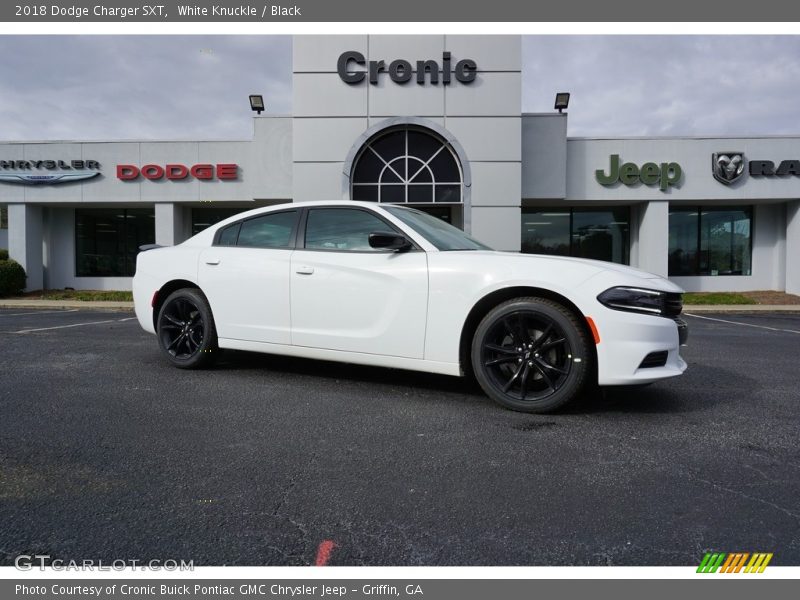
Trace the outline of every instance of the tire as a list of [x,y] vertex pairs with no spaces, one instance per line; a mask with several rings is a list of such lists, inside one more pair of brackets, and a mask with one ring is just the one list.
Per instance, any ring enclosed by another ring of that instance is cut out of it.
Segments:
[[211,366],[219,353],[215,325],[209,304],[205,296],[198,288],[183,288],[172,293],[163,304],[159,312],[157,323],[157,336],[160,348],[174,366],[185,369],[199,369]]
[[479,324],[474,334],[471,351],[471,361],[475,376],[485,393],[497,403],[512,410],[530,413],[548,413],[563,407],[580,393],[593,371],[593,354],[588,337],[578,317],[559,303],[531,296],[505,301],[490,311]]

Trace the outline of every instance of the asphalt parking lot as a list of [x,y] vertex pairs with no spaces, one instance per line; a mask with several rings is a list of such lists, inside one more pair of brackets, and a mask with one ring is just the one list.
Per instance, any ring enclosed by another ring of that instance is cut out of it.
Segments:
[[0,310],[0,564],[11,564],[18,554],[47,554],[60,559],[185,559],[200,565],[313,565],[321,542],[331,541],[330,565],[697,565],[706,550],[774,552],[774,565],[800,565],[800,315],[708,315],[686,318],[692,331],[684,355],[691,367],[682,378],[633,391],[614,391],[585,398],[565,414],[537,416],[508,412],[489,401],[474,384],[456,378],[243,353],[228,353],[215,371],[189,372],[172,369],[160,355],[154,338],[141,330],[130,312]]

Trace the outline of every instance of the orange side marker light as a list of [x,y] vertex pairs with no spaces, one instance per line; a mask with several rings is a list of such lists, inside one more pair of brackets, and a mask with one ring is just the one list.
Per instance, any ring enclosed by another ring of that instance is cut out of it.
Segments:
[[596,345],[600,343],[600,336],[597,328],[592,318],[586,315],[586,320],[592,333],[594,342]]

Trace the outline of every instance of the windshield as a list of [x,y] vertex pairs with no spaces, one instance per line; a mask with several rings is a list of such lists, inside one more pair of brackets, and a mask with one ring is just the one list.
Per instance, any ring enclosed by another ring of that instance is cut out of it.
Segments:
[[489,247],[475,240],[457,228],[436,217],[420,211],[403,207],[393,206],[383,206],[383,208],[421,235],[439,250],[444,251],[469,250],[492,250]]

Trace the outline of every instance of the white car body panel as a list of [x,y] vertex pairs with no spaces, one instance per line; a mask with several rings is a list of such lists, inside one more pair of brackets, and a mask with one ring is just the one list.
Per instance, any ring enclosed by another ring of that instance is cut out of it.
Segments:
[[460,332],[471,310],[481,299],[498,290],[515,287],[538,287],[550,290],[569,298],[572,290],[582,281],[595,274],[595,270],[580,265],[574,269],[566,271],[545,258],[529,255],[483,251],[430,252],[429,257],[430,278],[429,319],[425,359],[458,363],[460,336],[452,336],[453,331]]
[[[645,272],[643,280],[641,271],[631,269],[631,273],[615,270],[601,271],[578,287],[575,297],[579,300],[576,304],[583,314],[594,319],[601,341],[595,346],[598,364],[598,384],[603,385],[622,385],[650,383],[662,379],[680,375],[688,366],[679,356],[679,337],[677,328],[673,319],[610,309],[600,304],[596,299],[599,294],[612,287],[619,286],[642,287],[670,292],[682,292],[681,288],[665,279]],[[667,362],[663,367],[638,369],[641,362],[649,353],[664,350],[669,352]]]
[[[670,282],[652,274],[618,265],[609,269],[607,263],[562,257],[476,251],[429,253],[430,276],[429,315],[425,359],[442,362],[458,362],[460,338],[450,332],[461,330],[471,310],[482,298],[507,288],[536,288],[553,292],[568,299],[586,316],[592,317],[599,331],[601,342],[596,345],[598,364],[598,384],[603,385],[622,385],[626,383],[647,383],[666,377],[678,375],[686,368],[678,353],[678,333],[674,322],[670,319],[608,309],[595,299],[602,291],[615,286],[656,287],[660,290],[678,292],[683,291]],[[637,369],[647,354],[659,350],[671,351],[666,366],[658,368]],[[460,266],[469,263],[468,271]]]
[[293,250],[276,248],[218,247],[203,248],[199,254],[199,272],[198,283],[213,308],[218,337],[281,344],[291,344],[290,317],[290,272]]
[[[459,355],[461,334],[470,311],[483,298],[510,288],[531,288],[530,296],[538,289],[565,298],[595,324],[601,340],[596,346],[598,383],[603,386],[647,383],[681,374],[687,368],[679,353],[678,329],[670,318],[610,309],[596,300],[599,294],[615,285],[681,293],[681,288],[659,276],[617,264],[573,258],[484,251],[439,251],[424,237],[378,205],[364,202],[329,202],[291,203],[291,208],[352,206],[374,211],[401,230],[422,249],[404,253],[253,249],[212,246],[215,231],[231,222],[287,206],[256,209],[225,220],[177,246],[139,253],[133,287],[136,314],[143,329],[154,334],[152,295],[171,281],[185,279],[205,292],[214,314],[220,347],[455,375],[463,373]],[[645,356],[657,351],[669,352],[664,367],[638,368]],[[206,259],[221,260],[217,265],[206,265]]]
[[403,253],[296,250],[292,256],[291,281],[291,320],[293,345],[371,354],[380,354],[419,359],[423,358],[427,315],[428,281],[426,253],[417,251]]
[[461,366],[457,363],[448,363],[379,354],[342,351],[291,345],[282,345],[234,340],[219,338],[219,348],[283,355],[302,358],[340,362],[362,365],[420,371],[453,376],[462,376]]
[[198,267],[199,249],[188,245],[180,245],[175,247],[163,248],[141,252],[137,256],[137,266],[132,287],[135,311],[141,326],[150,333],[155,333],[151,303],[155,292],[168,282],[180,280],[190,282],[197,285],[198,281],[197,275]]

